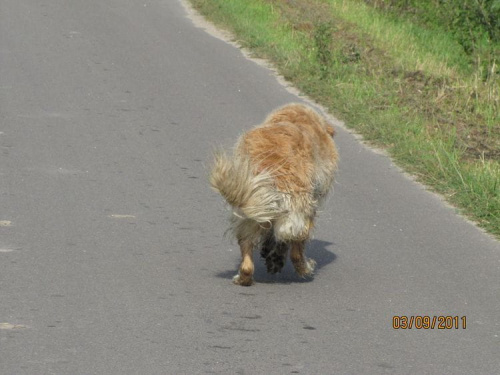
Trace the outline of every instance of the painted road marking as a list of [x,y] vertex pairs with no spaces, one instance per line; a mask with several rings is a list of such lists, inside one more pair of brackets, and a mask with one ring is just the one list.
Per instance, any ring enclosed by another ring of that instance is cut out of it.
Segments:
[[2,323],[0,323],[0,329],[6,330],[23,329],[27,328],[27,326],[18,324]]

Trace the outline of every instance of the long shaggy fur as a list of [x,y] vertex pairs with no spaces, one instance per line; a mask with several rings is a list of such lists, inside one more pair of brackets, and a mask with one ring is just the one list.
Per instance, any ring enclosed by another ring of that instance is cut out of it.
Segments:
[[236,156],[230,159],[223,151],[219,151],[215,156],[215,161],[210,178],[210,183],[226,200],[234,209],[234,213],[237,217],[250,219],[260,223],[270,222],[284,213],[282,201],[284,196],[274,188],[273,178],[271,174],[265,171],[258,174],[254,174],[249,159],[242,156]]
[[[333,139],[334,131],[324,118],[310,108],[300,104],[291,104],[277,110],[267,117],[265,121],[240,137],[231,156],[222,151],[216,152],[210,178],[210,182],[213,188],[218,191],[233,208],[232,229],[242,248],[242,253],[247,255],[250,247],[260,247],[269,272],[273,273],[281,270],[290,245],[294,243],[302,243],[309,238],[314,222],[317,209],[329,191],[332,183],[337,164],[337,153]],[[300,266],[293,261],[298,273],[308,272],[309,268],[303,261]],[[295,254],[292,250],[292,261]]]

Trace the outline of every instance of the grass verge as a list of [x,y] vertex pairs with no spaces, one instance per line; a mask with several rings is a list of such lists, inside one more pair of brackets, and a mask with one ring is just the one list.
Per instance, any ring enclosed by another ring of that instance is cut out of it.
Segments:
[[326,107],[371,142],[388,150],[398,163],[424,183],[443,195],[469,217],[491,233],[500,238],[500,75],[494,58],[489,64],[471,62],[471,58],[449,32],[436,26],[422,25],[406,17],[397,17],[357,0],[190,0],[194,7],[214,23],[231,31],[242,45],[252,50],[254,54],[272,61],[281,74],[303,92]]

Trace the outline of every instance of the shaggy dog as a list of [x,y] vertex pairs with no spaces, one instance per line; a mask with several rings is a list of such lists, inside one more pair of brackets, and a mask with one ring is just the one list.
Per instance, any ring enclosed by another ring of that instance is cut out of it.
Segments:
[[224,152],[217,152],[210,177],[210,182],[213,188],[220,193],[233,208],[232,228],[241,250],[242,260],[238,274],[232,279],[236,284],[248,286],[253,283],[254,264],[252,254],[254,249],[260,249],[269,273],[279,272],[284,265],[288,251],[296,272],[303,277],[313,274],[316,262],[305,257],[305,242],[309,238],[313,228],[316,211],[331,187],[337,165],[338,156],[333,139],[334,129],[325,119],[309,107],[299,104],[289,104],[270,114],[264,122],[241,136],[236,144],[232,157],[227,156]]

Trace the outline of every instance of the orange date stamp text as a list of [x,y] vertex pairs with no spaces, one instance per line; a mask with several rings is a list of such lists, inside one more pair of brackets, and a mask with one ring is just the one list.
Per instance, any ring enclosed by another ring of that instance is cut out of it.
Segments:
[[421,316],[417,315],[413,316],[406,316],[393,316],[392,321],[392,325],[393,329],[438,329],[442,330],[461,329],[466,329],[467,325],[466,316]]

